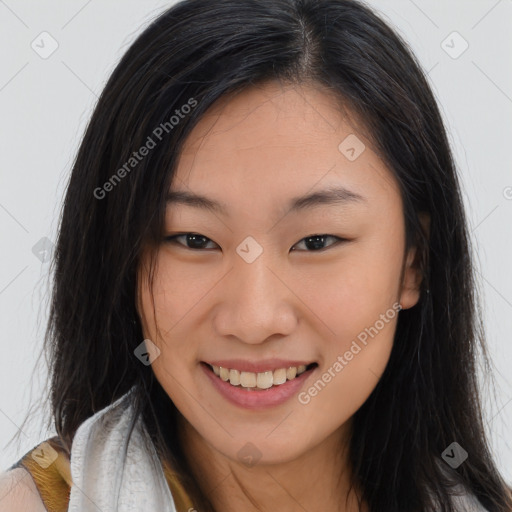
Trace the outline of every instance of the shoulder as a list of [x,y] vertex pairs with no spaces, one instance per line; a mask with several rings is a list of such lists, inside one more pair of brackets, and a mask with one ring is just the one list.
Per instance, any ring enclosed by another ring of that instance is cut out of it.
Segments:
[[47,512],[36,486],[29,472],[22,467],[19,467],[0,474],[0,512]]
[[67,510],[71,483],[69,455],[65,447],[57,437],[52,437],[41,443],[28,452],[17,462],[1,475],[0,488],[0,512],[12,511],[49,512],[59,512]]

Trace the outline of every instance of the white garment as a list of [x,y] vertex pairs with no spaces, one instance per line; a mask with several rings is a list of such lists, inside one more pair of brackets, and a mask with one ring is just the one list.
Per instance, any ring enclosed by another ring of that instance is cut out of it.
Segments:
[[438,463],[442,471],[455,487],[449,492],[455,494],[452,498],[452,502],[458,512],[488,512],[488,510],[483,507],[477,499],[475,495],[468,491],[462,484],[455,481],[447,463],[443,459],[439,458]]
[[[70,460],[73,485],[71,488],[68,512],[176,512],[176,508],[162,468],[161,462],[151,441],[144,443],[144,439],[149,437],[139,416],[127,445],[128,435],[134,417],[130,391],[122,397],[81,424],[76,433],[72,444]],[[459,494],[452,499],[459,512],[488,512],[479,503],[473,495],[468,493],[460,484],[456,488]],[[440,459],[440,465],[446,464]],[[122,455],[126,452],[126,458]]]
[[456,505],[456,509],[461,512],[488,512],[488,510],[483,507],[473,494],[470,494],[464,491],[463,492],[461,487],[461,495],[453,498],[454,505]]
[[128,435],[134,417],[130,391],[128,393],[109,406],[94,415],[81,424],[76,433],[72,445],[70,458],[72,482],[68,512],[176,512],[176,507],[167,483],[160,460],[152,443],[147,443],[153,448],[149,453],[143,438],[149,437],[139,416],[128,443]]

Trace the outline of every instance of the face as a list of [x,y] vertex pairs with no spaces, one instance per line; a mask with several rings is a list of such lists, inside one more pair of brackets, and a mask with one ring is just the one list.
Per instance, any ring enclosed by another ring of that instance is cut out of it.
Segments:
[[[148,284],[148,259],[143,260],[139,275],[139,311],[145,335],[159,350],[149,347],[154,374],[182,414],[186,423],[212,450],[233,461],[247,460],[247,456],[269,463],[290,461],[346,431],[351,418],[372,392],[388,362],[400,308],[413,307],[419,297],[414,248],[405,253],[405,236],[402,202],[394,177],[372,149],[372,145],[350,116],[342,114],[335,99],[319,88],[269,83],[221,100],[204,116],[186,141],[170,192],[202,195],[218,205],[203,201],[187,202],[181,194],[168,202],[165,229],[158,252],[152,292]],[[331,189],[331,202],[322,193]]]

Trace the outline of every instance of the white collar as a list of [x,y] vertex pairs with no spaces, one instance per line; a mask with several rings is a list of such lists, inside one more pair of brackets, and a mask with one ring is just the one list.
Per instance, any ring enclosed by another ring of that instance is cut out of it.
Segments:
[[136,420],[131,437],[129,435],[134,419],[132,400],[133,389],[109,406],[98,412],[81,424],[74,437],[70,457],[72,483],[68,512],[131,512],[135,511],[156,512],[176,512],[176,508],[164,474],[161,462],[140,417]]

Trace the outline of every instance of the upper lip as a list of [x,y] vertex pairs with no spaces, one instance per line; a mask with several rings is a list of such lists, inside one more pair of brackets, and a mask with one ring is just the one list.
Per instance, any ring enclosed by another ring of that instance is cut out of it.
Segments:
[[257,361],[252,361],[240,359],[218,360],[207,361],[207,364],[220,367],[242,371],[257,373],[276,370],[281,368],[296,367],[303,365],[307,366],[315,361],[293,360],[288,360],[275,358],[273,359],[269,359]]

